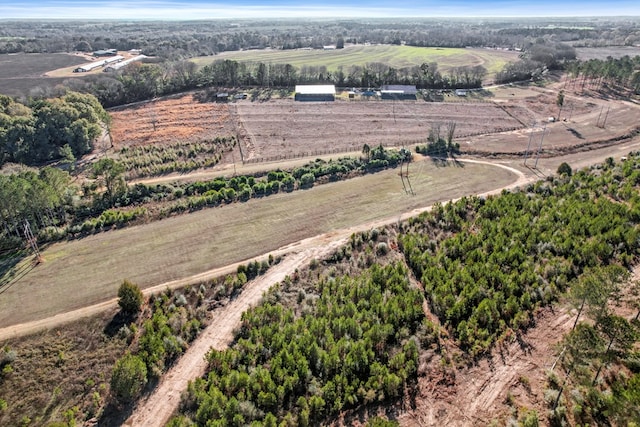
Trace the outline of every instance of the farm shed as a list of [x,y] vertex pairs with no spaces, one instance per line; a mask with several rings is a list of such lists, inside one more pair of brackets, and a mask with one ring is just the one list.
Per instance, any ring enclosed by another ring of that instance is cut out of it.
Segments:
[[148,57],[144,55],[137,55],[139,56],[132,57],[128,59],[113,64],[105,67],[103,71],[108,72],[115,71],[126,66],[127,65],[133,62],[140,61]]
[[113,56],[117,55],[117,50],[115,49],[108,49],[104,50],[98,50],[93,52],[93,56],[99,57],[104,56]]
[[112,63],[115,63],[124,59],[123,56],[118,55],[113,57],[112,57],[98,61],[93,62],[82,65],[78,67],[73,70],[75,72],[88,72],[100,67],[102,67]]
[[335,93],[336,93],[334,85],[296,85],[295,90],[295,100],[304,102],[305,101],[335,101]]
[[416,86],[412,85],[383,85],[380,92],[382,100],[415,100],[416,98],[417,90]]

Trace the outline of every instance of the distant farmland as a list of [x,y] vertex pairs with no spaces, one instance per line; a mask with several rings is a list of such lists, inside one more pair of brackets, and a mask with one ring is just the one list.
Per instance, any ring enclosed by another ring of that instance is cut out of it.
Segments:
[[83,57],[65,54],[54,53],[52,54],[6,54],[0,55],[0,93],[12,96],[20,96],[29,92],[29,90],[40,85],[53,87],[56,84],[61,83],[65,79],[60,78],[54,79],[44,76],[44,74],[54,69],[76,65],[87,62]]
[[453,67],[483,65],[488,71],[488,77],[491,78],[509,62],[515,62],[518,58],[518,52],[490,49],[468,48],[446,48],[387,45],[356,45],[337,50],[305,50],[301,49],[289,50],[255,50],[224,52],[217,55],[197,58],[191,60],[200,66],[204,66],[221,59],[228,59],[242,62],[287,63],[297,67],[305,66],[326,66],[329,71],[334,71],[341,67],[346,72],[351,65],[358,65],[362,66],[368,63],[382,63],[397,68],[418,66],[423,63],[436,62],[440,71],[445,73]]

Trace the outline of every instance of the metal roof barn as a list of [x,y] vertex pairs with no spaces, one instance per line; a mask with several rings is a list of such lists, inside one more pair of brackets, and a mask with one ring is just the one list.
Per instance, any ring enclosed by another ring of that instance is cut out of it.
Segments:
[[295,90],[295,101],[321,101],[335,101],[335,85],[296,85]]
[[144,55],[139,55],[134,57],[133,57],[114,64],[105,67],[103,71],[106,72],[115,71],[133,62],[140,61],[148,57]]
[[73,70],[75,72],[88,72],[100,67],[123,60],[125,57],[118,55],[117,56],[111,57],[106,59],[85,64],[78,67]]
[[381,99],[392,100],[415,100],[416,98],[417,89],[416,86],[410,85],[383,85],[380,92],[381,94]]

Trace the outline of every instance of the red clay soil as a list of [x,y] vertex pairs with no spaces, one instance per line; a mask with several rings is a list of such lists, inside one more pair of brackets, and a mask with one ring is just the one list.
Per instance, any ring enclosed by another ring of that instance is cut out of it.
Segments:
[[157,145],[166,145],[178,143],[196,143],[200,141],[213,139],[218,136],[226,137],[235,135],[235,129],[228,105],[208,102],[201,103],[190,94],[148,102],[110,111],[112,119],[111,136],[116,150],[125,146],[136,146],[152,144]]
[[[197,101],[196,94],[181,95],[127,107],[112,111],[113,123],[111,134],[116,149],[125,146],[150,144],[163,145],[181,142],[195,142],[231,135],[240,137],[239,155],[243,162],[261,162],[360,150],[364,144],[391,146],[423,144],[434,124],[441,124],[441,136],[446,137],[447,122],[456,123],[454,140],[460,144],[462,153],[496,157],[522,156],[526,152],[544,157],[610,145],[638,132],[639,105],[627,101],[616,100],[594,92],[584,92],[562,82],[548,88],[528,87],[524,88],[512,87],[502,88],[499,95],[464,99],[452,96],[446,98],[456,102],[392,101],[346,101],[302,103],[287,98],[254,103],[248,100],[227,104]],[[566,91],[562,113],[556,103],[559,89]]]

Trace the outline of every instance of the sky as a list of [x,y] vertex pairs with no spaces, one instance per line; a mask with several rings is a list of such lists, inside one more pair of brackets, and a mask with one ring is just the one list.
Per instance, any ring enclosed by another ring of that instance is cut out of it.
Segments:
[[305,2],[286,0],[223,0],[219,2],[199,0],[0,0],[0,19],[108,19],[179,20],[243,18],[322,18],[401,17],[491,17],[584,16],[640,16],[640,0],[527,0],[427,0],[423,1],[409,0],[387,1],[377,0],[312,0]]

